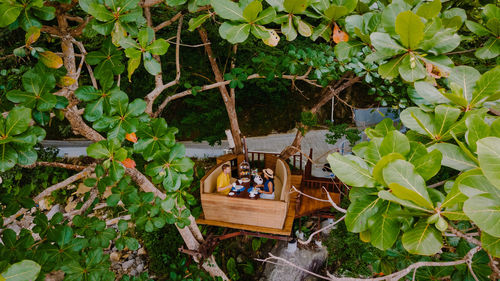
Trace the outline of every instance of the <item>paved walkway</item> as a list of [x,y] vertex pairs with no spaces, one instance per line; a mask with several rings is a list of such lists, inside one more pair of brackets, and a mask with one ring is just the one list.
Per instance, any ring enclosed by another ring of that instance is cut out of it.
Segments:
[[[326,156],[334,151],[342,151],[342,143],[345,143],[346,150],[349,149],[346,141],[341,140],[335,145],[330,145],[325,142],[327,130],[316,130],[308,132],[302,141],[302,151],[308,155],[311,147],[313,150],[313,155],[312,159],[318,164],[313,166],[313,174],[319,176],[325,176],[321,169],[326,160]],[[295,136],[294,132],[282,134],[271,134],[266,136],[252,137],[246,138],[249,151],[269,152],[278,153],[282,151],[285,147],[291,144]],[[201,158],[216,157],[224,154],[226,149],[229,147],[227,140],[223,140],[221,145],[210,146],[207,142],[201,142],[185,141],[181,142],[186,146],[186,153],[188,157]],[[76,157],[86,155],[86,147],[93,142],[87,141],[54,141],[46,140],[41,143],[45,146],[51,146],[59,148],[59,157]]]

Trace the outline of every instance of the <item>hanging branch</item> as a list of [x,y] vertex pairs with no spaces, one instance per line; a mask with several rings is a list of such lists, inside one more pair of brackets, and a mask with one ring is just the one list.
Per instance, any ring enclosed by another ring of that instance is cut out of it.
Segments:
[[40,162],[36,162],[30,165],[19,165],[23,168],[34,168],[39,166],[50,167],[65,168],[63,169],[75,170],[79,171],[83,170],[89,166],[76,165],[58,162],[52,162],[38,161]]
[[346,215],[344,215],[339,219],[331,224],[329,224],[326,226],[316,231],[309,236],[308,240],[304,240],[306,241],[299,239],[297,240],[300,244],[305,245],[309,244],[312,240],[313,237],[317,234],[323,231],[333,227],[334,226],[345,219]]
[[[439,267],[454,266],[466,263],[472,263],[472,258],[477,252],[481,250],[480,245],[470,250],[462,259],[454,261],[442,262],[417,262],[412,264],[406,268],[397,272],[385,276],[374,278],[361,278],[341,277],[337,277],[327,272],[327,276],[320,275],[300,267],[285,259],[274,255],[271,253],[269,253],[269,257],[264,259],[255,259],[258,261],[287,266],[295,268],[319,278],[326,280],[337,281],[390,281],[399,280],[403,278],[414,270],[416,270],[421,267]],[[275,261],[281,261],[284,264],[280,264]]]

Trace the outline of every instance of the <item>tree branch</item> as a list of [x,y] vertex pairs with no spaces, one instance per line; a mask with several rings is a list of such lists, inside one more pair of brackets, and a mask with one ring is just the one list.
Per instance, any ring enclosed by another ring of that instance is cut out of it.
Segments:
[[305,241],[300,239],[297,240],[300,244],[305,245],[309,244],[312,240],[313,237],[317,234],[334,226],[345,219],[346,215],[344,215],[338,220],[320,229],[313,233],[309,236],[308,240]]
[[442,262],[417,262],[412,264],[404,269],[386,276],[379,277],[373,278],[361,278],[341,277],[337,277],[329,273],[326,274],[329,276],[323,276],[300,267],[285,259],[280,257],[275,256],[269,252],[269,257],[265,259],[255,259],[258,261],[267,262],[279,265],[283,265],[283,264],[279,264],[273,261],[280,261],[286,265],[295,268],[319,278],[326,280],[339,281],[389,281],[398,280],[405,277],[408,274],[417,269],[421,267],[433,266],[437,267],[450,266],[454,266],[465,263],[472,262],[473,256],[482,248],[479,246],[470,250],[462,259],[454,261]]
[[161,23],[155,27],[154,26],[154,31],[156,32],[165,27],[167,27],[174,23],[176,21],[183,16],[183,11],[179,12],[170,19]]
[[58,162],[50,162],[40,161],[38,162],[33,163],[35,164],[27,165],[19,165],[23,168],[34,168],[40,166],[51,167],[55,167],[67,169],[72,170],[76,170],[80,171],[83,170],[89,166],[76,165]]

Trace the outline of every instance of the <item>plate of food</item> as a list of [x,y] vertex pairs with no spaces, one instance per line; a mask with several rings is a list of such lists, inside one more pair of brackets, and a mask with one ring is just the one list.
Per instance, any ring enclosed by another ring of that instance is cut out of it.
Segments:
[[228,192],[230,193],[227,195],[232,196],[236,193],[232,192]]
[[233,185],[233,190],[237,191],[241,190],[245,188],[243,185],[235,185],[234,187]]
[[240,181],[244,183],[250,182],[250,179],[245,177],[246,178],[241,178]]

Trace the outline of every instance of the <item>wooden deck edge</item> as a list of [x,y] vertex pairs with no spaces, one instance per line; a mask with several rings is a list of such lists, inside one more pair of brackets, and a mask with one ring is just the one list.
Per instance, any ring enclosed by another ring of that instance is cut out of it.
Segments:
[[238,230],[245,230],[254,232],[265,233],[273,234],[278,235],[290,236],[292,231],[293,223],[295,216],[295,209],[296,201],[294,197],[290,202],[288,208],[287,216],[284,223],[284,227],[282,229],[263,227],[241,224],[231,223],[212,220],[206,220],[202,213],[196,221],[199,224],[216,226],[230,228]]

